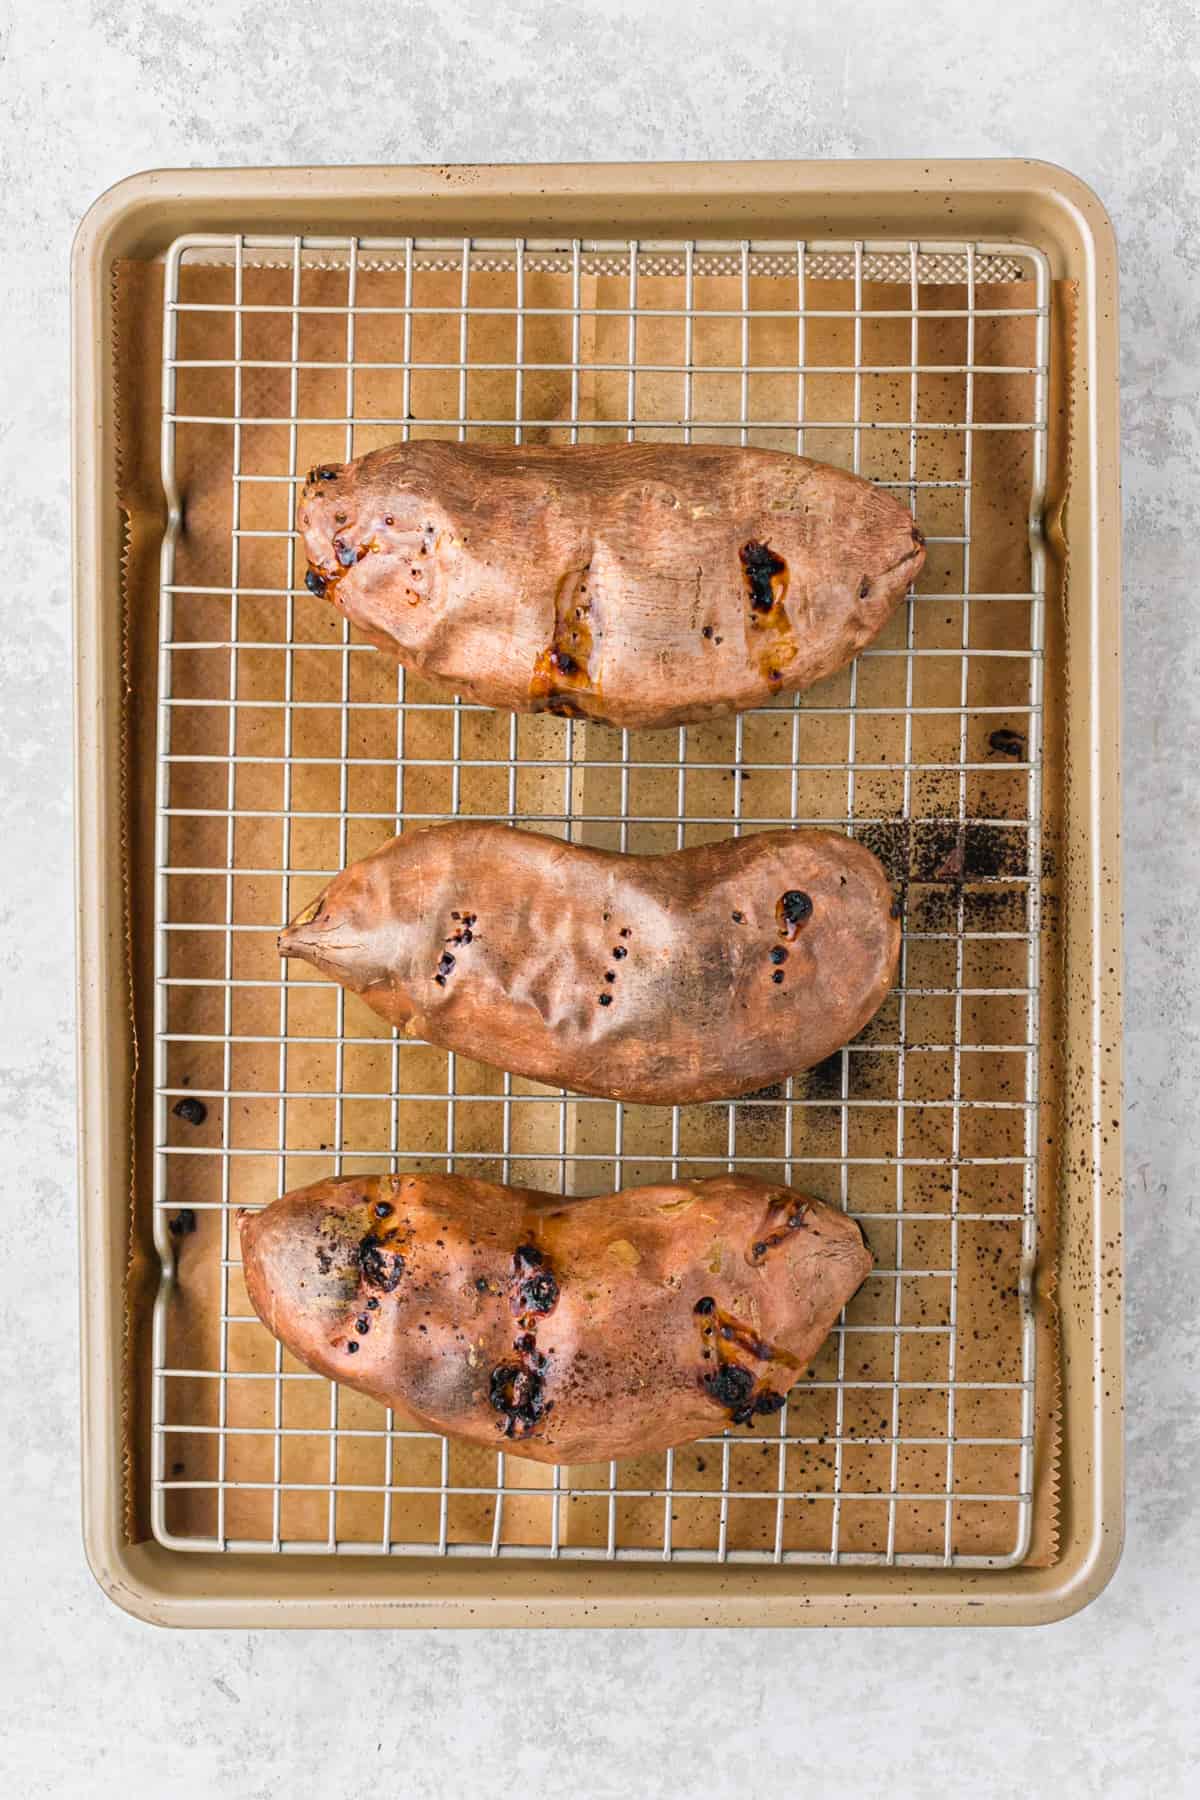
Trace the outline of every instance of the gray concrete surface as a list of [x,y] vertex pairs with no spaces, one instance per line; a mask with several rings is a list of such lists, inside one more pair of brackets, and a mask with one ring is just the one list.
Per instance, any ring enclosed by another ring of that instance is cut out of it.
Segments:
[[[575,1],[295,1],[49,0],[0,15],[0,208],[3,212],[0,445],[13,522],[2,631],[2,1099],[5,1226],[0,1285],[5,1350],[0,1755],[7,1793],[23,1796],[429,1795],[571,1791],[585,1796],[776,1795],[1184,1795],[1196,1780],[1197,1625],[1200,1620],[1197,1156],[1200,629],[1192,533],[1200,527],[1200,223],[1197,219],[1200,33],[1193,0],[798,4],[796,0]],[[85,1569],[78,1529],[72,986],[70,628],[68,577],[68,246],[75,223],[97,191],[135,168],[165,164],[928,155],[1043,156],[1088,179],[1111,209],[1122,246],[1125,486],[1129,1288],[1129,1520],[1126,1559],[1108,1592],[1079,1618],[1033,1633],[682,1634],[177,1635],[151,1631],[114,1611]]]

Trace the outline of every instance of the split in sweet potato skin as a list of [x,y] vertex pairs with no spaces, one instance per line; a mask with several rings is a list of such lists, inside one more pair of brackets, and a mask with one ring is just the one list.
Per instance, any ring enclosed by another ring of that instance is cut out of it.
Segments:
[[460,821],[406,833],[341,873],[280,935],[282,954],[303,959],[354,992],[405,1034],[538,1080],[582,1093],[648,1104],[688,1103],[742,1095],[819,1063],[854,1037],[877,1010],[894,982],[900,939],[899,911],[883,868],[867,848],[840,833],[818,830],[768,831],[655,856],[623,855],[490,823]]
[[306,1366],[404,1412],[425,1427],[543,1462],[593,1462],[640,1455],[771,1417],[809,1367],[842,1308],[871,1271],[872,1259],[858,1226],[844,1214],[788,1187],[734,1174],[632,1189],[601,1197],[573,1200],[456,1176],[401,1174],[326,1179],[238,1217],[245,1281],[254,1310],[272,1333]]

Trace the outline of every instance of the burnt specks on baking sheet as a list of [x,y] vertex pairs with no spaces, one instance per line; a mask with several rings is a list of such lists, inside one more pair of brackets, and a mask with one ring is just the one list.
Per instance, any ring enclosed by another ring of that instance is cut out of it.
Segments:
[[819,1098],[836,1099],[841,1097],[844,1054],[842,1050],[837,1050],[802,1074],[798,1079],[804,1085],[798,1091],[806,1098]]
[[995,753],[1013,759],[1023,759],[1026,753],[1027,741],[1024,734],[1009,728],[1001,728],[991,732],[988,741],[990,750]]
[[[977,880],[1020,879],[1033,872],[1028,867],[1028,836],[1024,826],[999,824],[985,819],[932,818],[912,821],[898,818],[862,824],[856,831],[857,839],[875,854],[892,882],[903,889],[910,883],[968,882]],[[1053,872],[1048,865],[1041,871],[1045,876]]]

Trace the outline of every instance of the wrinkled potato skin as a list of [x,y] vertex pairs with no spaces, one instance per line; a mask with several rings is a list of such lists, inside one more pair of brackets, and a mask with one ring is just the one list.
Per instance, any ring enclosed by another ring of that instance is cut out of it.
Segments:
[[[650,1104],[686,1103],[742,1095],[814,1065],[848,1042],[876,1012],[894,981],[901,934],[887,875],[866,847],[838,833],[815,830],[770,831],[656,856],[624,856],[498,825],[460,821],[404,834],[343,872],[280,934],[281,953],[302,958],[361,996],[378,1014],[408,1034],[519,1074],[588,1094]],[[787,894],[799,894],[812,906],[807,917],[791,925],[780,912]]]
[[403,1411],[427,1427],[545,1462],[594,1462],[656,1451],[773,1414],[808,1367],[843,1306],[873,1267],[858,1226],[839,1212],[787,1188],[735,1175],[635,1189],[605,1197],[574,1201],[457,1177],[397,1175],[326,1180],[288,1195],[258,1213],[239,1214],[245,1280],[252,1304],[265,1325],[305,1365]]
[[662,727],[761,705],[775,695],[803,689],[847,663],[879,633],[924,562],[924,541],[907,509],[889,493],[851,474],[782,452],[723,445],[504,446],[425,440],[378,449],[350,463],[318,465],[301,490],[296,517],[309,561],[308,585],[407,667],[485,705],[518,711],[548,710],[625,727]]

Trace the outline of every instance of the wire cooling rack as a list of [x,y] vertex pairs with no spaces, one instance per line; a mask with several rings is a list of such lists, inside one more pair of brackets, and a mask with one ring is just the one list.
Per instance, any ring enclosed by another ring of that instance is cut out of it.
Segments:
[[[157,769],[154,1231],[164,1267],[153,1334],[153,1531],[175,1549],[976,1565],[1019,1562],[1030,1541],[1032,1490],[1043,582],[1038,527],[1045,463],[1049,272],[1040,252],[1013,244],[585,243],[194,236],[175,242],[165,264],[162,474],[172,520],[163,552]],[[930,544],[922,584],[874,647],[810,693],[718,723],[637,735],[573,721],[498,715],[439,694],[371,650],[304,590],[293,497],[306,467],[412,434],[513,441],[712,440],[790,449],[855,469],[906,496]],[[635,1463],[551,1470],[424,1432],[295,1364],[252,1315],[242,1284],[233,1212],[325,1175],[400,1167],[457,1170],[574,1194],[736,1165],[797,1184],[849,1209],[867,1228],[878,1265],[783,1412],[769,1423]],[[870,842],[906,893],[899,986],[859,1039],[819,1068],[735,1104],[655,1109],[581,1099],[397,1037],[344,992],[277,958],[275,933],[337,869],[407,824],[455,815],[498,819],[637,853],[793,823],[833,824]]]

